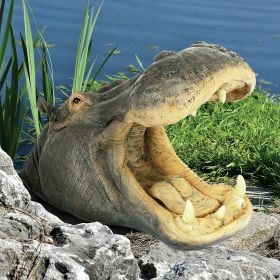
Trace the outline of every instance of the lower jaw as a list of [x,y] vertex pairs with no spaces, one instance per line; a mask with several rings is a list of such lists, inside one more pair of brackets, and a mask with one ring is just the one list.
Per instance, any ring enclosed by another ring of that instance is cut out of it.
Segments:
[[[157,225],[157,228],[152,227],[148,227],[148,231],[159,237],[169,244],[177,247],[202,246],[230,236],[244,227],[250,219],[252,211],[252,206],[247,197],[244,197],[244,206],[235,217],[234,219],[226,224],[207,230],[198,230],[199,226],[195,225],[202,219],[209,219],[210,215],[217,210],[222,203],[225,193],[233,188],[222,185],[217,192],[213,192],[207,183],[202,180],[181,161],[177,156],[171,145],[163,127],[150,128],[146,128],[136,124],[131,130],[126,141],[126,152],[127,169],[137,184],[136,188],[141,189],[142,193],[141,198],[145,197],[144,203],[141,204],[149,211],[153,211],[152,216],[158,221],[153,223]],[[156,200],[148,194],[150,189],[155,183],[166,182],[172,177],[181,178],[187,182],[204,196],[216,201],[216,205],[197,215],[195,224],[187,224],[182,221],[182,213],[174,211],[172,212],[164,205]],[[136,140],[132,141],[128,141],[132,139],[137,135]]]
[[154,234],[159,236],[160,232],[160,238],[166,243],[173,247],[181,249],[193,249],[207,246],[215,243],[220,242],[229,237],[235,234],[239,231],[243,229],[249,222],[251,217],[253,208],[250,202],[247,197],[244,200],[247,205],[246,209],[243,211],[242,216],[229,224],[218,229],[211,233],[205,234],[198,234],[194,231],[195,232],[187,231],[189,232],[184,231],[181,227],[174,223],[174,221],[166,216],[158,217],[161,221],[160,226]]

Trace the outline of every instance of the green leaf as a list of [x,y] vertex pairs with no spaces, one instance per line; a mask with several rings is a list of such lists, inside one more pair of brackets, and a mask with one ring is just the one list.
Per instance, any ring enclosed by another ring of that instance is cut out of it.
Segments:
[[[10,32],[10,26],[12,19],[14,3],[14,0],[10,0],[10,4],[9,8],[8,15],[5,28],[4,33],[0,47],[0,74],[1,76],[3,66],[5,62],[5,56],[8,44]],[[3,14],[3,10],[0,10],[2,12]],[[2,4],[1,7],[2,9]]]
[[3,0],[1,1],[0,14],[0,33],[2,29],[2,23],[4,11],[5,5],[5,0]]
[[92,79],[92,83],[94,82],[103,68],[105,64],[106,64],[109,59],[114,53],[117,48],[116,46],[105,58],[99,67],[94,76]]
[[89,8],[89,0],[88,0],[85,9],[84,13],[84,17],[80,33],[77,49],[75,67],[72,88],[72,93],[84,89],[86,86],[85,80],[88,81],[91,73],[93,69],[93,62],[89,67],[87,74],[85,75],[88,64],[88,60],[92,47],[92,35],[95,28],[96,22],[104,2],[104,0],[101,2],[95,14],[94,13],[94,7]]
[[10,67],[12,63],[12,58],[10,58],[8,63],[7,64],[3,73],[0,80],[0,97],[1,95],[2,88],[6,80]]
[[42,69],[42,74],[43,92],[45,100],[54,105],[55,105],[54,90],[51,81],[48,69],[47,52],[46,46],[44,45],[43,44],[41,49]]
[[21,35],[21,40],[25,58],[24,63],[24,70],[26,83],[27,93],[28,93],[30,109],[32,114],[33,122],[37,137],[40,135],[41,129],[41,124],[39,118],[39,114],[37,106],[37,101],[36,78],[36,70],[34,54],[34,45],[29,17],[26,5],[25,0],[21,0],[23,10],[24,18],[25,40],[25,42]]
[[136,59],[140,67],[143,72],[145,71],[145,69],[141,61],[137,55],[136,53],[135,55]]

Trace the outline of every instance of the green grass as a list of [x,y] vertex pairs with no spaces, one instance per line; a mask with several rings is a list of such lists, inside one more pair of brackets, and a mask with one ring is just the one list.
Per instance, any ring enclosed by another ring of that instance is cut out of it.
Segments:
[[229,178],[234,177],[239,174],[243,174],[246,179],[252,179],[265,186],[275,186],[280,187],[280,98],[269,99],[267,95],[262,93],[262,90],[256,90],[251,96],[241,102],[221,104],[207,103],[200,108],[196,117],[189,116],[178,123],[167,127],[167,132],[176,151],[180,158],[199,173],[205,175],[208,180],[213,181],[219,181],[224,177]]

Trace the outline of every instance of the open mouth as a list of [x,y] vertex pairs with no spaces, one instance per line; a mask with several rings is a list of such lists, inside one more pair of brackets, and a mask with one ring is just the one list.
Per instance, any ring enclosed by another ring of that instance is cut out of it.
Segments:
[[[251,217],[252,205],[245,194],[246,186],[244,179],[240,174],[237,178],[236,185],[232,187],[221,184],[210,185],[195,174],[176,154],[167,136],[163,126],[151,127],[146,127],[135,122],[129,132],[125,142],[125,153],[127,170],[134,179],[134,187],[141,190],[141,202],[152,208],[159,221],[157,227],[162,238],[174,244],[190,244],[194,246],[203,245],[231,235],[245,226]],[[218,91],[211,95],[208,101],[215,101],[220,102],[240,100],[247,95],[251,88],[245,83],[237,81],[232,81],[220,87]],[[195,115],[197,107],[190,114]]]

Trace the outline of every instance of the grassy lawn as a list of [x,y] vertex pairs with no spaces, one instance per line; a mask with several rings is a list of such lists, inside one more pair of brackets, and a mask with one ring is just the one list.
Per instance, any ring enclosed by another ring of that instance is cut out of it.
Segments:
[[214,104],[209,103],[202,106],[199,110],[197,116],[189,116],[178,123],[167,127],[167,132],[178,155],[192,168],[211,181],[223,181],[241,174],[246,178],[254,180],[263,186],[272,186],[280,188],[280,98],[268,99],[267,95],[258,89],[248,98],[238,103]]

